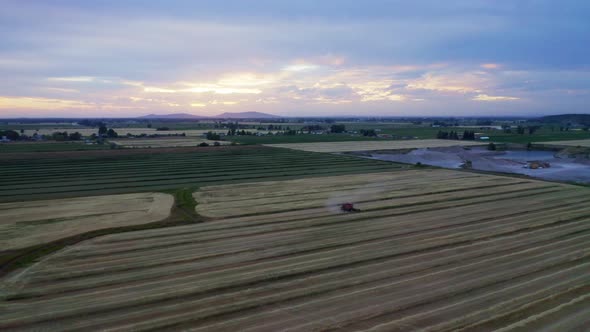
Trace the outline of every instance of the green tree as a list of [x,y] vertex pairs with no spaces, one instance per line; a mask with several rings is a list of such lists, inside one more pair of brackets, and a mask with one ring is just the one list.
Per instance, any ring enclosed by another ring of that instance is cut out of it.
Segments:
[[73,133],[69,134],[69,140],[78,141],[82,139],[82,134],[78,132]]
[[210,131],[206,133],[206,138],[209,140],[219,140],[221,139],[219,134],[215,133],[211,131]]
[[345,125],[341,124],[335,124],[330,127],[330,131],[333,133],[342,133],[346,131]]
[[113,129],[111,128],[109,129],[108,129],[107,133],[107,137],[112,138],[114,138],[118,137],[118,133]]
[[13,130],[7,130],[5,131],[0,131],[0,137],[5,137],[10,140],[18,140],[20,137],[19,133]]
[[374,137],[378,135],[377,134],[374,129],[360,129],[360,133],[364,136],[370,137]]
[[441,131],[439,131],[437,135],[437,138],[442,139],[447,139],[451,138],[449,132]]
[[52,135],[52,139],[56,141],[67,141],[69,137],[68,133],[65,131],[63,132],[54,132]]
[[107,134],[108,130],[105,124],[101,123],[99,127],[98,132],[99,136],[102,136]]

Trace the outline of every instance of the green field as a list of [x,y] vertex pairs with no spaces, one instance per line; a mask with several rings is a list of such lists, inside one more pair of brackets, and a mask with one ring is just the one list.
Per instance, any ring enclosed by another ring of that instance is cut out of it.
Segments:
[[[436,138],[439,131],[449,132],[454,131],[460,135],[466,130],[473,131],[490,137],[490,141],[502,143],[512,143],[525,144],[532,142],[590,139],[590,132],[581,130],[560,131],[560,124],[544,124],[533,134],[517,134],[515,127],[510,134],[501,130],[484,127],[431,127],[429,123],[420,124],[404,123],[354,122],[344,122],[346,129],[349,133],[341,134],[324,134],[320,135],[308,134],[255,136],[239,135],[224,138],[226,140],[245,145],[321,142],[356,141],[374,140],[379,138],[364,137],[358,134],[362,129],[368,130],[373,129],[378,134],[385,134],[392,135],[394,139],[406,138],[427,139]],[[219,133],[227,133],[226,123],[186,121],[150,121],[151,128],[166,127],[173,131],[184,130],[209,130]],[[56,151],[89,150],[106,148],[108,147],[64,145],[51,145],[39,143],[35,145],[25,146],[0,145],[0,152],[33,152]],[[51,128],[57,131],[62,130],[85,129],[89,128],[66,124],[62,125],[56,124],[6,124],[0,124],[0,129],[10,129],[18,131],[22,129],[42,129]],[[294,123],[286,122],[279,124],[285,129],[299,130],[307,126],[318,125],[328,131],[333,123]],[[125,132],[124,128],[148,128],[148,122],[142,123],[112,123],[108,125],[114,128],[120,132]],[[256,131],[258,127],[266,128],[271,123],[261,123],[253,121],[239,122],[239,128],[248,131]],[[524,128],[530,124],[523,124]]]
[[76,151],[99,150],[110,149],[109,145],[88,145],[81,143],[4,143],[0,145],[0,153],[12,153],[35,152],[46,152],[69,151]]
[[370,141],[379,140],[378,138],[374,138],[362,136],[353,136],[346,134],[325,134],[321,135],[307,134],[301,134],[297,135],[251,136],[234,136],[226,137],[227,140],[245,145],[264,144],[298,143],[325,142],[355,141]]
[[172,152],[153,154],[148,153],[107,155],[85,157],[81,154],[60,158],[45,158],[11,159],[3,162],[0,178],[0,201],[14,201],[32,199],[50,198],[147,191],[157,191],[185,187],[195,187],[222,183],[294,178],[324,175],[347,174],[392,170],[401,167],[391,163],[344,156],[261,147],[230,147],[221,149],[205,149],[201,151],[177,153]]
[[[401,137],[411,137],[419,139],[430,139],[437,138],[438,131],[454,131],[461,134],[466,130],[473,131],[489,136],[491,141],[505,143],[513,143],[526,144],[529,142],[571,140],[585,139],[590,138],[590,132],[586,131],[561,131],[557,128],[551,129],[551,126],[546,126],[539,129],[532,135],[526,133],[521,135],[516,133],[516,129],[511,133],[506,133],[501,130],[485,128],[484,129],[476,128],[453,127],[439,128],[435,128],[427,126],[407,125],[408,126],[389,124],[360,123],[346,124],[347,131],[358,131],[362,129],[378,129],[377,134],[388,134],[398,138]],[[276,136],[235,136],[227,139],[242,144],[270,144],[293,143],[322,142],[351,141],[374,140],[375,138],[360,136],[352,136],[348,134],[330,134],[318,135],[305,134],[301,135],[285,136],[280,135]]]
[[521,135],[516,133],[516,129],[511,133],[506,133],[500,130],[490,129],[451,127],[443,128],[421,127],[414,127],[382,128],[379,133],[395,135],[396,136],[409,136],[416,137],[420,139],[428,139],[435,138],[439,130],[448,132],[455,131],[461,134],[466,130],[474,131],[478,133],[482,133],[490,137],[490,141],[506,143],[518,143],[525,144],[529,142],[567,140],[573,140],[590,138],[590,132],[584,131],[565,131],[553,130],[549,127],[544,127],[539,129],[532,136],[527,133]]
[[556,141],[571,140],[590,139],[590,132],[584,131],[567,131],[569,132],[552,131],[547,128],[543,128],[536,132],[532,135],[524,134],[525,135],[512,134],[490,135],[490,139],[496,142],[509,143],[517,143],[526,144],[529,142],[537,142]]

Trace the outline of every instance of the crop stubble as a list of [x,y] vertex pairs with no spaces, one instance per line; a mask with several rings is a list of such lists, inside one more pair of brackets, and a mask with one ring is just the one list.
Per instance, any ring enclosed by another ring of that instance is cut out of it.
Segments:
[[[587,188],[529,180],[441,170],[419,170],[411,171],[205,187],[195,194],[198,212],[219,219],[202,224],[109,235],[86,241],[53,255],[19,274],[18,284],[5,280],[6,299],[0,318],[0,329],[47,329],[65,327],[71,330],[105,329],[114,330],[178,330],[209,331],[222,330],[265,331],[288,330],[367,330],[382,331],[421,329],[445,331],[494,329],[525,330],[551,317],[576,317],[568,326],[585,326],[590,316],[578,314],[590,310],[587,296],[590,285],[590,211]],[[347,214],[338,211],[338,203],[354,198],[363,212]]]

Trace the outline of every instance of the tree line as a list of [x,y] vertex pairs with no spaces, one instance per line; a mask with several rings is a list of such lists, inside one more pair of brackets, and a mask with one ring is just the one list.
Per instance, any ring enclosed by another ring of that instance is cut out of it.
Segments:
[[439,130],[437,134],[437,138],[440,139],[449,139],[460,140],[458,139],[467,140],[474,140],[476,139],[474,131],[470,131],[466,130],[464,131],[462,136],[460,138],[458,132],[454,131],[452,131],[448,132]]

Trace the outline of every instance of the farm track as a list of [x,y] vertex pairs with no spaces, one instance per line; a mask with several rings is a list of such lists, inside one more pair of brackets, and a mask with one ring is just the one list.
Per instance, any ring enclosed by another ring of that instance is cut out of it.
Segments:
[[[581,314],[590,310],[590,211],[587,188],[536,181],[441,170],[410,171],[257,183],[254,193],[245,190],[254,184],[241,184],[204,187],[194,195],[198,201],[197,210],[221,218],[207,223],[109,235],[91,239],[53,254],[25,270],[3,279],[4,302],[0,302],[0,330],[64,330],[68,331],[107,330],[277,331],[340,330],[405,331],[413,329],[444,331],[501,329],[519,331],[570,316],[567,327],[583,326],[590,316]],[[336,195],[335,203],[359,193],[361,213],[342,214],[326,203]]]
[[334,174],[353,174],[401,169],[402,166],[384,162],[367,161],[352,157],[329,155],[259,147],[238,149],[234,148],[215,149],[191,153],[150,153],[122,155],[121,154],[63,159],[18,159],[5,161],[0,179],[0,202],[6,202],[22,200],[87,196],[93,195],[165,190],[186,186],[193,187],[210,184],[260,181],[276,179],[285,179]]

